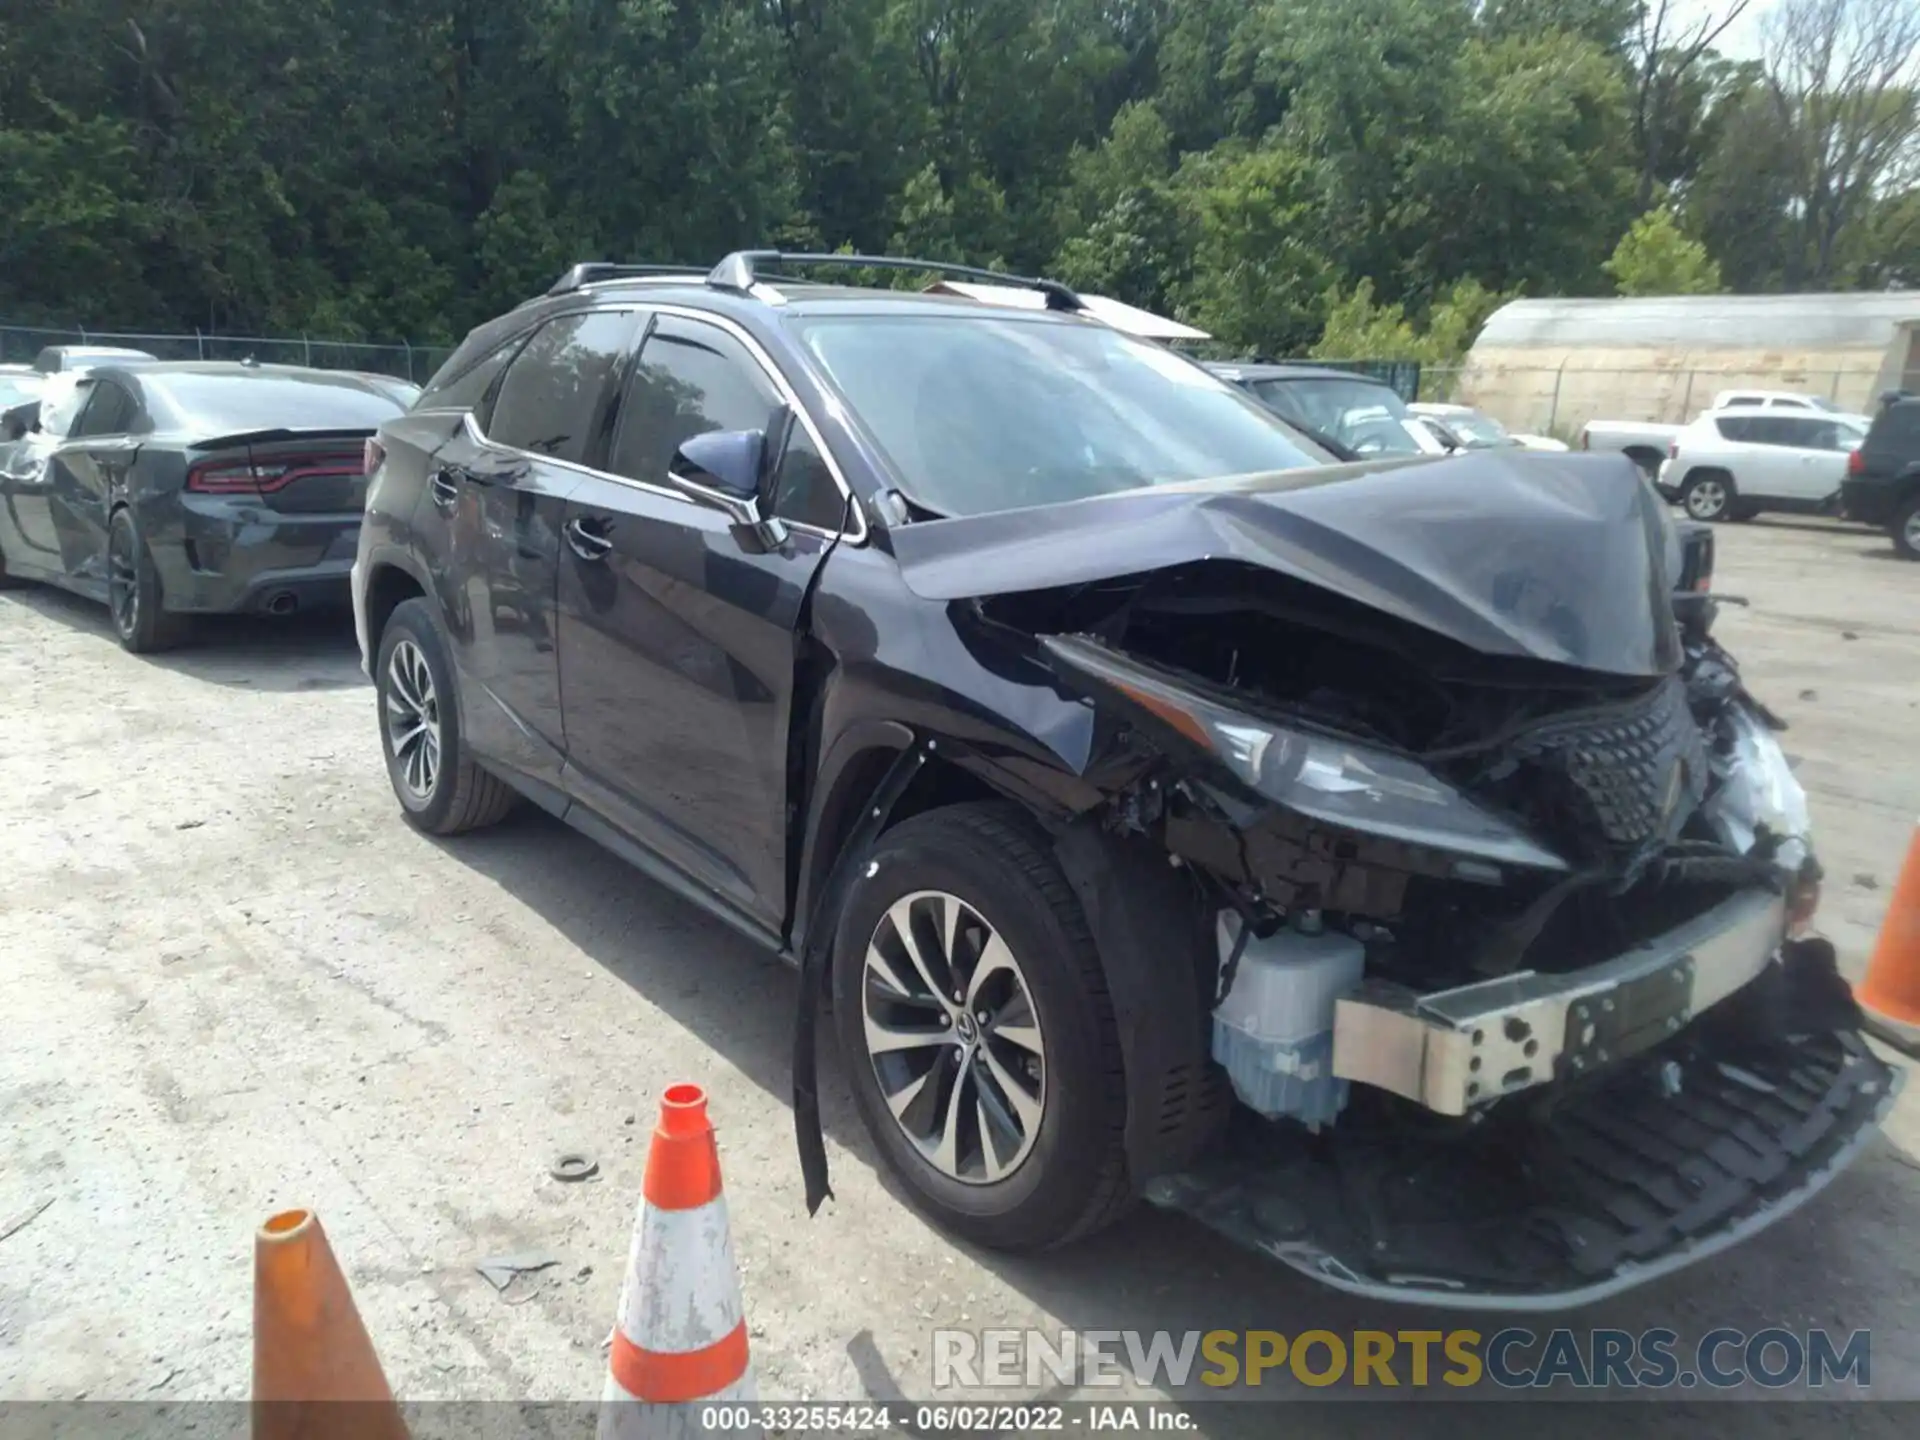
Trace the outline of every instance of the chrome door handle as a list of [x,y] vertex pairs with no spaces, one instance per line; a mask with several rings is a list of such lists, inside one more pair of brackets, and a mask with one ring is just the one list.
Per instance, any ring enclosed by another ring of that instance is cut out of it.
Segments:
[[441,509],[450,509],[458,502],[458,486],[453,472],[445,468],[434,470],[430,482],[430,487],[434,504]]
[[604,559],[613,549],[613,541],[604,534],[596,523],[577,518],[568,522],[562,529],[568,547],[583,560],[591,562]]

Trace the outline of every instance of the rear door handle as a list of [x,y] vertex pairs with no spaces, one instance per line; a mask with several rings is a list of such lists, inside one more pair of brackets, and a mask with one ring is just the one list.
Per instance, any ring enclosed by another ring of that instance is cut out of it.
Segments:
[[606,533],[607,523],[577,517],[562,527],[567,546],[583,560],[591,562],[604,559],[613,548],[613,542]]
[[454,467],[446,466],[435,470],[430,478],[430,487],[434,503],[441,509],[450,509],[457,504],[459,491],[458,483],[465,473]]

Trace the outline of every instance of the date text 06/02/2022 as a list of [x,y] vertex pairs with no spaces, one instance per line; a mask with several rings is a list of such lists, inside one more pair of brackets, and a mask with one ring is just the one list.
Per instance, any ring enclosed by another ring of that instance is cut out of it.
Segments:
[[1310,1387],[1472,1387],[1487,1384],[1510,1389],[1727,1389],[1749,1384],[1765,1389],[1871,1386],[1871,1332],[1714,1327],[1688,1342],[1676,1330],[1554,1329],[1541,1333],[1519,1326],[1489,1332],[1474,1330],[1241,1331],[935,1330],[931,1378],[935,1393],[1068,1385],[1080,1391],[1132,1385],[1177,1390],[1194,1383],[1219,1389],[1293,1383]]
[[897,1427],[922,1437],[938,1433],[1032,1434],[1073,1429],[1093,1431],[1192,1431],[1200,1426],[1195,1416],[1167,1402],[1074,1403],[941,1403],[896,1401],[848,1403],[717,1403],[698,1405],[693,1434],[743,1433],[789,1435],[812,1433],[844,1433],[866,1435],[888,1432]]

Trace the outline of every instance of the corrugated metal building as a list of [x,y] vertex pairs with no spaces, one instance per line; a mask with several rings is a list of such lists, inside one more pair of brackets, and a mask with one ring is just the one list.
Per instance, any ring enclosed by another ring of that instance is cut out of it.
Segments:
[[1738,386],[1790,390],[1823,396],[1848,409],[1871,413],[1881,392],[1894,388],[1920,389],[1920,291],[1841,294],[1523,300],[1509,303],[1489,318],[1469,354],[1458,392],[1516,429],[1570,433],[1591,418],[1627,419],[1683,423],[1710,406],[1715,392]]

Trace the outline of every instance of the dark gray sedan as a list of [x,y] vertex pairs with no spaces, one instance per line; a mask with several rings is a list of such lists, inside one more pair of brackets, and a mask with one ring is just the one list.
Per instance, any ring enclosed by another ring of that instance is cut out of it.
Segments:
[[205,362],[94,367],[78,375],[50,377],[36,414],[14,412],[12,443],[0,446],[0,582],[43,581],[107,603],[123,646],[145,653],[177,642],[189,614],[254,611],[282,615],[308,606],[345,603],[364,499],[364,444],[380,423],[405,411],[412,389],[383,377],[289,367]]

